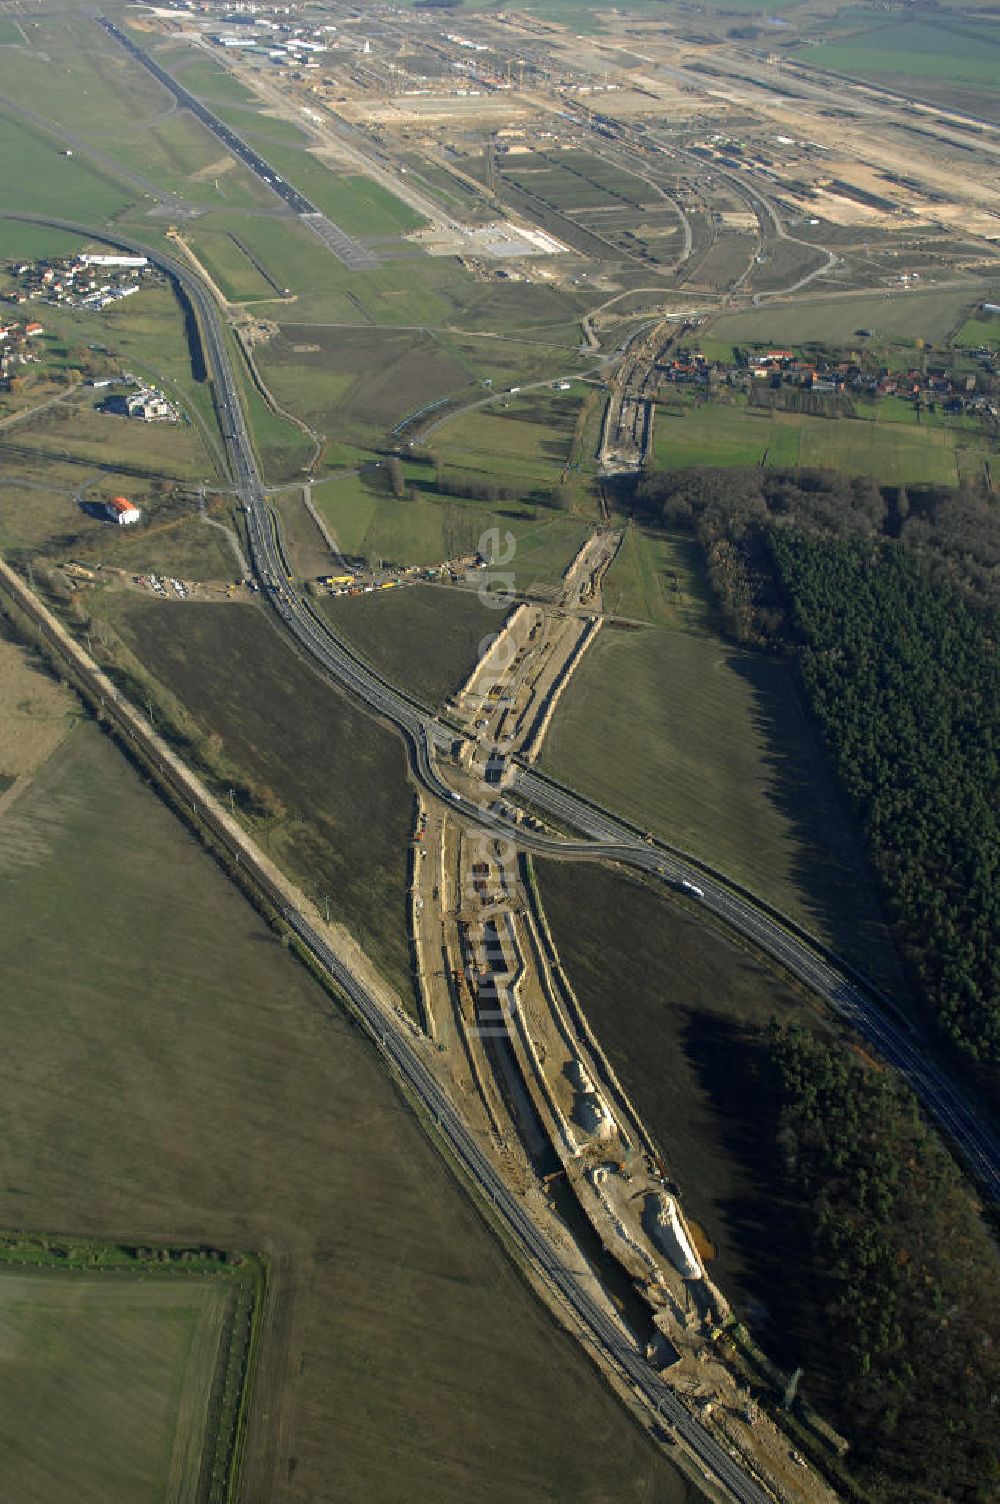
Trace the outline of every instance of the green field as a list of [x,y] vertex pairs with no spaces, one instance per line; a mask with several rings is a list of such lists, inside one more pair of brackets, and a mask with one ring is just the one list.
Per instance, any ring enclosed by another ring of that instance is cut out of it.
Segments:
[[168,192],[208,208],[245,209],[271,208],[274,199],[268,188],[240,162],[193,116],[183,112],[146,124],[137,130],[90,137],[95,147],[127,171],[137,172],[154,184],[159,193]]
[[[373,271],[350,273],[304,228],[290,238],[290,255],[284,280],[299,296],[293,315],[296,322],[330,325],[370,323],[400,327],[446,326],[449,333],[491,335],[498,331],[523,338],[535,337],[541,346],[556,342],[574,348],[579,343],[579,328],[575,320],[586,299],[548,286],[516,283],[483,283],[474,279],[452,258],[423,256],[387,261]],[[259,219],[244,238],[255,247],[284,234],[283,221],[271,222],[269,233]]]
[[[627,1420],[577,1347],[537,1305],[440,1161],[366,1045],[106,740],[83,725],[0,817],[0,960],[5,980],[4,1176],[0,1200],[2,1223],[111,1237],[259,1249],[269,1257],[268,1294],[248,1441],[245,1497],[292,1504],[318,1500],[397,1504],[402,1483],[411,1504],[508,1504],[528,1498],[541,1504],[600,1504],[629,1497],[650,1504],[684,1504],[688,1490]],[[150,1385],[175,1346],[147,1330],[135,1383],[115,1364],[123,1404],[112,1417],[115,1435],[134,1453],[155,1444],[141,1424]],[[82,1449],[87,1441],[64,1402],[57,1411],[26,1416],[17,1448],[60,1431]],[[114,1499],[105,1486],[77,1474],[75,1499]],[[23,1475],[4,1491],[12,1499],[58,1497],[26,1486]],[[103,1321],[88,1354],[96,1360],[112,1339]],[[122,1504],[142,1504],[135,1491],[122,1493]]]
[[[185,230],[185,238],[198,258],[217,276],[226,294],[238,297],[240,283],[245,283],[252,274],[256,279],[254,296],[273,297],[274,293],[229,238],[235,233],[283,289],[286,285],[294,296],[312,295],[315,299],[318,318],[326,308],[327,317],[336,317],[345,271],[315,236],[293,218],[287,219],[214,211],[191,223]],[[350,307],[345,297],[343,311],[346,318]]]
[[[448,396],[460,402],[481,397],[483,381],[502,386],[559,374],[575,359],[573,346],[526,339],[501,339],[428,329],[406,330],[372,327],[363,293],[354,299],[353,322],[360,327],[325,327],[299,323],[296,309],[293,322],[282,324],[281,335],[260,346],[255,357],[263,376],[279,401],[321,431],[362,444],[380,444],[399,421]],[[449,445],[456,430],[461,444],[467,420],[460,418],[438,430],[431,444]],[[539,436],[531,430],[519,435],[537,459]],[[231,266],[235,247],[214,239],[226,255],[230,285],[235,272]],[[566,422],[562,416],[552,427],[561,432]],[[582,388],[572,395],[578,402]]]
[[[800,430],[798,415],[764,414],[733,406],[707,403],[702,406],[685,407],[677,412],[662,406],[657,406],[654,430],[655,465],[662,470],[698,466],[752,466],[764,463],[780,466],[792,466],[799,462]],[[778,420],[790,416],[794,421],[782,423]]]
[[820,298],[806,302],[777,301],[753,310],[716,316],[711,322],[711,338],[732,345],[771,343],[787,347],[811,342],[854,347],[856,329],[873,328],[878,342],[895,342],[913,346],[918,338],[942,345],[964,321],[967,311],[977,296],[973,289],[946,290]]
[[314,900],[328,895],[333,916],[346,924],[406,998],[410,995],[409,958],[403,919],[406,887],[406,851],[411,822],[404,753],[394,735],[368,719],[292,654],[262,612],[242,605],[188,603],[182,611],[138,595],[117,602],[127,640],[154,676],[186,707],[206,735],[216,733],[234,772],[274,791],[284,811],[262,835],[267,851],[284,865]]
[[136,196],[86,165],[82,158],[62,156],[54,141],[31,133],[11,118],[4,115],[0,121],[0,203],[10,212],[47,213],[96,225],[104,223],[122,212]]
[[53,257],[72,254],[79,249],[79,237],[30,223],[20,223],[14,220],[4,218],[0,209],[0,259],[9,259]]
[[170,71],[193,93],[215,104],[253,105],[254,97],[232,73],[201,51],[186,44],[178,45],[170,44],[156,46],[157,60]]
[[624,534],[621,546],[604,579],[603,592],[605,611],[610,614],[661,626],[674,625],[696,627],[710,625],[711,619],[701,587],[702,570],[697,546],[692,540],[645,531],[631,524]]
[[512,535],[517,549],[513,563],[506,567],[514,572],[516,589],[527,590],[535,583],[555,583],[589,531],[584,523],[540,508],[535,515],[525,515],[524,509],[496,508],[430,492],[419,493],[416,499],[397,499],[368,485],[359,475],[333,479],[314,489],[313,498],[346,556],[362,560],[382,560],[393,565],[434,565],[475,551],[485,533],[495,528]]
[[496,404],[459,414],[428,434],[425,445],[443,462],[454,469],[501,480],[515,479],[528,487],[558,483],[572,457],[572,439],[580,402],[580,395],[543,393],[499,399]]
[[202,441],[198,427],[188,422],[152,424],[98,411],[96,401],[87,394],[81,394],[82,400],[63,403],[18,423],[11,434],[19,445],[28,445],[40,454],[68,457],[92,467],[104,465],[109,457],[126,472],[132,466],[147,475],[177,482],[192,482],[218,478],[210,455]]
[[[230,581],[238,578],[239,569],[229,542],[217,528],[207,526],[195,515],[173,520],[158,520],[154,509],[149,527],[121,528],[99,524],[72,551],[74,557],[141,574],[152,572],[179,577],[191,581]],[[231,519],[223,514],[215,519],[231,526]]]
[[89,18],[73,4],[34,18],[24,27],[31,41],[30,48],[0,54],[0,90],[46,119],[87,136],[112,138],[116,129],[130,124],[133,132],[168,108],[170,96]]
[[266,484],[277,485],[300,478],[311,462],[315,451],[314,443],[294,424],[271,407],[250,380],[246,379],[243,384],[243,400],[262,476]]
[[[94,343],[105,346],[112,368],[123,368],[153,381],[180,403],[192,426],[125,424],[125,420],[108,419],[120,438],[109,458],[118,458],[118,447],[132,449],[146,447],[155,456],[165,448],[177,455],[187,454],[196,477],[210,481],[222,474],[217,428],[209,383],[196,379],[180,306],[169,286],[152,284],[129,299],[96,313],[51,307],[41,311],[46,330],[45,347],[55,358]],[[78,239],[76,249],[84,248]]]
[[[45,18],[27,27],[33,46],[0,56],[0,91],[12,102],[74,135],[71,159],[59,156],[61,137],[41,131],[30,137],[35,146],[23,147],[25,164],[38,164],[29,186],[43,201],[24,202],[21,192],[4,197],[10,207],[47,209],[91,223],[107,217],[100,192],[87,199],[83,181],[103,183],[106,196],[117,171],[140,174],[140,181],[121,185],[129,203],[143,200],[143,190],[175,193],[203,203],[253,208],[273,203],[273,195],[189,114],[169,112],[169,96],[90,19],[64,15]],[[5,141],[10,130],[12,146],[34,126],[29,120],[24,127],[4,124]]]
[[0,1450],[0,1493],[11,1499],[45,1499],[47,1504],[75,1504],[82,1499],[99,1498],[103,1504],[140,1504],[167,1499],[183,1504],[201,1504],[200,1475],[208,1434],[209,1402],[233,1291],[213,1279],[157,1280],[99,1271],[88,1274],[0,1269],[0,1322],[5,1340],[0,1382],[4,1443]]
[[[629,0],[628,4],[615,8],[608,7],[604,0],[515,0],[506,8],[513,12],[522,11],[545,22],[563,26],[575,34],[588,35],[616,29],[623,16],[655,21],[663,16],[661,0]],[[709,0],[705,10],[721,8],[723,12],[756,12],[760,10],[759,0]],[[468,7],[472,11],[493,9],[491,0],[472,0]],[[768,10],[779,11],[795,4],[797,0],[775,0]],[[413,0],[404,0],[407,6],[413,5]]]
[[[249,250],[249,242],[242,232],[242,221],[234,216],[230,222],[235,226],[232,234],[220,227],[210,215],[185,234],[185,242],[227,300],[236,303],[264,303],[275,300],[277,293],[248,254],[233,240],[233,233]],[[259,308],[258,312],[269,316],[271,309]],[[284,269],[275,263],[276,271],[282,274]],[[270,273],[270,269],[261,259],[261,263]],[[277,284],[283,287],[287,284],[282,281]]]
[[42,478],[46,468],[39,460],[37,473],[26,480],[0,473],[0,548],[33,547],[57,537],[74,537],[86,533],[95,533],[99,524],[84,517],[74,499],[71,476],[61,476]]
[[361,443],[379,443],[400,419],[431,401],[455,392],[465,394],[473,387],[471,373],[428,333],[371,328],[335,330],[292,328],[260,349],[255,357],[263,375],[281,405],[295,412],[319,431]]
[[935,20],[892,20],[864,27],[841,42],[823,42],[799,52],[802,60],[833,71],[879,79],[935,80],[954,88],[997,89],[1000,78],[1000,39],[995,25],[975,24],[965,17],[948,24],[935,24]]
[[[603,632],[566,689],[542,754],[544,768],[667,840],[718,867],[817,932],[894,987],[899,987],[897,964],[878,915],[877,902],[799,700],[790,669],[776,659],[730,647],[709,630],[695,626],[689,607],[678,629]],[[696,599],[701,587],[676,551],[667,569],[678,578],[682,592]]]
[[[140,570],[178,567],[191,570],[194,578],[217,578],[216,568],[223,567],[222,578],[229,578],[235,566],[231,555],[224,555],[218,547],[222,537],[177,517],[170,503],[157,496],[154,483],[110,469],[96,471],[78,462],[70,463],[46,457],[43,451],[10,455],[0,445],[0,548],[41,548],[54,556],[84,554],[124,568]],[[121,530],[83,511],[76,498],[85,482],[85,496],[91,500],[123,494],[143,507],[149,527]]]
[[479,380],[489,379],[497,390],[508,384],[523,384],[565,375],[583,363],[578,356],[579,327],[568,324],[565,329],[543,329],[505,337],[503,333],[458,334],[453,331],[434,331],[441,347],[451,352]]
[[657,467],[664,470],[704,466],[828,467],[852,474],[867,474],[886,484],[933,482],[956,485],[961,471],[982,474],[982,458],[991,446],[983,432],[963,430],[929,419],[910,425],[893,420],[898,416],[890,411],[887,422],[848,418],[831,419],[709,402],[676,410],[658,406],[654,430],[654,447]]
[[273,114],[263,112],[267,108],[248,93],[246,100],[240,102],[230,101],[212,104],[214,111],[221,119],[237,128],[241,134],[258,146],[269,149],[273,144],[283,145],[305,150],[310,143],[310,138],[305,131],[289,121]]
[[433,707],[464,682],[477,661],[482,640],[500,630],[507,613],[482,603],[473,591],[421,585],[356,597],[331,599],[322,608],[337,633],[355,647],[392,682]]
[[[789,1234],[799,1230],[784,1199],[766,1146],[768,1107],[757,1080],[764,1031],[771,1017],[825,1026],[820,1013],[794,988],[777,978],[750,953],[736,946],[674,899],[610,868],[545,861],[536,866],[542,902],[560,953],[583,1010],[680,1186],[686,1216],[694,1219],[711,1249],[710,1273],[763,1344],[794,1363],[796,1355],[796,1313],[786,1295],[805,1264],[803,1245]],[[781,1243],[780,1278],[772,1250]]]
[[[313,153],[269,141],[259,143],[271,167],[295,187],[349,235],[365,237],[398,235],[420,227],[426,222],[399,199],[366,177],[338,174]],[[271,121],[257,115],[258,130],[266,133]]]
[[1000,313],[987,316],[983,315],[969,319],[959,330],[954,339],[954,344],[961,347],[974,349],[984,345],[994,349],[1000,347]]
[[336,571],[337,558],[331,551],[320,529],[305,505],[303,488],[294,487],[273,493],[269,499],[269,504],[279,521],[283,553],[293,578],[309,583]]

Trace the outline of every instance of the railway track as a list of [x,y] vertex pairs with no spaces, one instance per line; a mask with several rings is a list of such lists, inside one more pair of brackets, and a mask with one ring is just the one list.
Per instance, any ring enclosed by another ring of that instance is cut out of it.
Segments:
[[[522,769],[514,788],[552,818],[580,832],[582,839],[565,840],[516,827],[490,807],[463,806],[471,819],[539,853],[571,859],[613,859],[672,883],[695,882],[708,909],[800,977],[868,1038],[905,1074],[924,1105],[964,1155],[972,1171],[995,1200],[1000,1196],[1000,1146],[952,1083],[923,1058],[901,1028],[883,1015],[884,1001],[802,929],[797,930],[722,876],[665,847],[648,845],[625,823],[549,779]],[[281,895],[252,857],[231,851],[271,900],[305,948],[343,994],[386,1059],[390,1061],[522,1249],[570,1305],[585,1332],[732,1497],[750,1504],[764,1504],[771,1496],[662,1382],[635,1346],[560,1263],[552,1247],[473,1138],[453,1103],[427,1068],[410,1033],[391,1017],[338,957],[320,931]],[[453,793],[438,771],[436,757],[455,734],[344,646],[289,582],[271,519],[218,309],[197,276],[172,258],[115,232],[35,215],[11,215],[114,244],[147,256],[185,290],[196,312],[235,488],[244,510],[249,546],[255,569],[284,627],[324,674],[402,732],[409,748],[413,774],[429,793],[455,808]],[[203,816],[219,839],[231,850],[231,836],[208,809]]]

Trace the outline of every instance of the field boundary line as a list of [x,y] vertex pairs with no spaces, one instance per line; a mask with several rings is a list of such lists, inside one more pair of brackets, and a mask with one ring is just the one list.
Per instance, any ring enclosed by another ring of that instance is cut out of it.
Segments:
[[209,830],[210,834],[224,843],[239,866],[242,857],[245,871],[269,889],[271,902],[299,912],[310,925],[318,928],[342,965],[361,977],[383,1010],[410,1021],[394,991],[342,925],[327,925],[316,907],[259,848],[198,777],[167,744],[72,635],[4,559],[0,557],[0,585],[41,630],[50,645],[83,680],[87,696],[98,701],[104,720],[113,719],[152,765],[152,771],[173,785],[174,793]]
[[[460,1116],[449,1093],[429,1070],[426,1053],[432,1046],[353,938],[339,926],[327,926],[311,902],[262,854],[239,825],[170,748],[28,585],[0,556],[0,589],[26,616],[45,647],[79,683],[81,696],[97,711],[98,724],[113,729],[124,753],[145,770],[170,807],[189,825],[207,851],[268,922],[287,939],[289,949],[317,981],[336,1008],[368,1040],[407,1105],[454,1178],[552,1318],[575,1340],[648,1439],[692,1479],[703,1471],[696,1448],[683,1431],[674,1430],[670,1451],[656,1436],[654,1416],[622,1358],[602,1341],[540,1255],[536,1257],[530,1239],[520,1242],[522,1220],[530,1224],[533,1237],[546,1237],[536,1215],[517,1198],[516,1211],[488,1185],[477,1182],[474,1155],[487,1159],[492,1179],[506,1185],[491,1156],[471,1133],[468,1144],[450,1138],[443,1119],[407,1076],[388,1043],[390,1035],[404,1040],[420,1072],[432,1079],[449,1112]],[[376,1007],[371,1019],[336,974],[339,966]],[[328,949],[333,963],[324,960],[322,949]]]

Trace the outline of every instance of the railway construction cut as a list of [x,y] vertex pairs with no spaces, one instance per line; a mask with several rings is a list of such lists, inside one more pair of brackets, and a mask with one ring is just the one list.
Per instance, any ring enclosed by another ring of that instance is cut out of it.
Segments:
[[378,258],[369,250],[344,232],[293,186],[285,181],[263,157],[221,120],[107,17],[97,17],[98,24],[167,89],[182,107],[188,109],[240,161],[275,194],[286,203],[293,212],[333,253],[350,271],[374,270],[379,264]]

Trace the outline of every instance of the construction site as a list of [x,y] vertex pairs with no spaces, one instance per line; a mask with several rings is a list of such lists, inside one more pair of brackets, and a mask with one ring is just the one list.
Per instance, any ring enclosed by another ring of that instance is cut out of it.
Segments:
[[162,10],[161,25],[203,48],[308,136],[307,150],[338,171],[363,171],[425,220],[394,246],[384,237],[368,248],[378,259],[402,257],[416,249],[457,257],[481,277],[589,285],[606,293],[767,296],[816,282],[845,288],[876,287],[908,269],[938,276],[996,265],[1000,202],[989,160],[989,130],[959,107],[936,111],[853,79],[843,81],[833,110],[827,80],[795,35],[769,35],[770,47],[752,45],[707,16],[695,35],[682,17],[628,18],[612,34],[574,34],[567,27],[513,10],[462,18],[461,29],[431,8],[364,14],[337,6],[274,18],[248,13],[220,37],[229,10],[206,5],[197,16]]
[[[949,1077],[918,1073],[908,1016],[870,986],[841,937],[864,898],[845,856],[834,930],[817,891],[836,799],[778,638],[750,668],[744,642],[725,641],[698,537],[651,497],[687,470],[842,474],[895,490],[901,531],[923,478],[995,488],[999,208],[993,122],[958,95],[936,107],[855,76],[837,86],[797,43],[722,14],[570,12],[568,25],[523,12],[457,13],[450,5],[234,9],[220,0],[175,0],[82,21],[108,70],[156,108],[97,221],[96,244],[150,251],[150,287],[92,311],[58,300],[15,341],[119,390],[91,414],[89,388],[53,382],[37,405],[11,391],[6,522],[20,552],[5,568],[5,590],[94,704],[141,753],[163,793],[262,908],[274,953],[290,948],[328,988],[320,1014],[346,1037],[357,1024],[398,1088],[385,1121],[418,1117],[456,1182],[546,1307],[538,1352],[569,1383],[553,1319],[631,1412],[640,1443],[700,1498],[814,1504],[871,1493],[849,1387],[819,1386],[816,1337],[769,1304],[780,1283],[829,1316],[782,1181],[760,1216],[732,1140],[785,1152],[781,1127],[765,1124],[764,1031],[802,1013],[876,1075],[896,1066],[937,1119],[980,1148],[976,1115],[956,1115]],[[424,1346],[398,1328],[383,1342],[371,1317],[415,1257],[392,1223],[401,1166],[422,1217],[430,1178],[410,1150],[385,1154],[377,1243],[399,1260],[354,1302],[361,1335],[322,1337],[332,1395],[353,1381],[342,1351],[411,1353],[408,1393],[422,1391]],[[67,120],[44,146],[55,181],[82,185],[85,159],[112,171],[111,124]],[[327,1175],[301,1169],[304,1191],[331,1222],[322,1247],[293,1203],[280,1218],[342,1280],[345,1254]],[[458,1333],[441,1363],[442,1414],[479,1361],[439,1253],[427,1251]],[[335,1408],[311,1397],[299,1434],[273,1409],[275,1473],[253,1496],[290,1499],[301,1435]],[[62,202],[14,216],[17,237],[84,233]],[[311,1389],[321,1356],[290,1342],[284,1386],[291,1397]],[[286,1128],[283,1077],[274,1116],[292,1165],[319,1115],[304,1098],[301,1131]],[[365,1089],[331,1137],[350,1159],[373,1095]],[[59,29],[42,18],[16,45],[46,69]],[[654,1497],[620,1476],[597,1498]],[[744,1089],[740,1117],[706,1063]],[[284,1031],[270,992],[262,1001],[268,1029]],[[36,597],[33,554],[52,607]]]
[[546,922],[530,858],[509,838],[476,826],[476,804],[544,830],[542,822],[513,811],[501,794],[514,757],[536,759],[555,703],[602,623],[601,580],[620,543],[619,535],[602,531],[592,534],[569,566],[557,601],[520,603],[447,709],[449,719],[469,729],[436,764],[454,791],[455,808],[417,798],[411,853],[410,930],[422,1028],[437,1050],[438,1068],[470,1121],[529,1204],[547,1208],[550,1233],[614,1318],[645,1344],[648,1358],[737,1454],[765,1471],[788,1501],[833,1499],[751,1397],[746,1375],[726,1357],[725,1331],[732,1318],[728,1303],[708,1273],[669,1167],[669,1146],[654,1143],[588,1023]]

